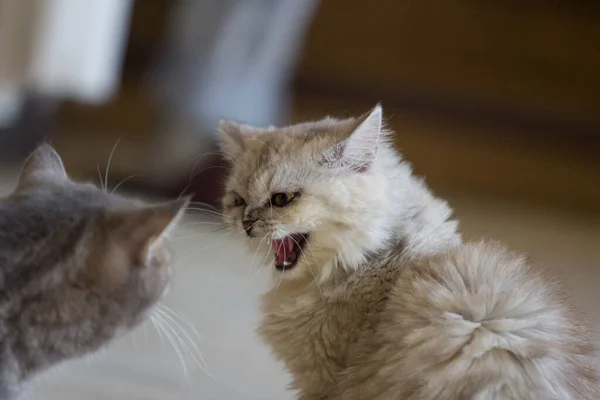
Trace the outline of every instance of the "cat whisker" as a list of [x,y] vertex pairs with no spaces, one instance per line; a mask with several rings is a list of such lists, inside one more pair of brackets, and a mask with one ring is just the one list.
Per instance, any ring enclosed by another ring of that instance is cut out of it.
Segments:
[[197,175],[205,171],[212,169],[219,168],[223,169],[227,169],[228,168],[220,165],[213,165],[202,169],[194,174],[190,179],[192,179]]
[[197,164],[205,157],[211,155],[219,155],[225,158],[228,156],[222,152],[218,151],[214,151],[212,152],[208,152],[199,156],[195,157],[190,160],[191,166],[190,174],[188,179],[188,183],[179,194],[178,198],[180,197],[190,188],[192,180],[195,176],[207,169],[215,167],[226,168],[222,166],[211,166],[200,171],[196,173]]
[[213,154],[219,155],[225,159],[230,159],[235,162],[238,163],[242,162],[241,161],[240,157],[236,157],[231,155],[232,154],[226,154],[225,152],[221,151],[217,151]]
[[312,247],[308,241],[306,241],[307,249],[311,256],[314,261],[315,257],[316,259],[315,254],[313,250]]
[[[307,239],[305,242],[306,246],[307,244],[307,249],[311,256],[314,261],[316,259],[315,254],[309,241]],[[311,268],[311,273],[313,273],[313,275],[316,281],[318,281],[318,280]],[[309,267],[310,269],[310,264]],[[304,252],[303,253],[304,255]]]
[[224,226],[224,227],[216,229],[216,230],[211,231],[211,233],[213,233],[225,230],[226,229],[230,228],[230,226]]
[[104,189],[104,183],[102,175],[100,169],[99,165],[97,163],[97,171],[100,183],[100,187],[103,191]]
[[[184,336],[195,349],[201,355],[196,343],[191,337],[187,331],[182,325],[180,321],[182,318],[171,309],[167,309],[164,304],[157,304],[157,312],[161,315],[171,328],[180,333]],[[189,322],[185,322],[185,326],[191,330],[198,339],[201,339],[201,337],[195,328]]]
[[190,328],[195,334],[198,338],[200,340],[205,340],[205,338],[199,333],[195,327],[188,318],[187,318],[182,314],[174,310],[170,307],[167,305],[163,303],[164,304],[159,304],[163,310],[169,313],[180,320],[184,324]]
[[[189,180],[194,179],[192,178],[200,172],[196,173],[195,172],[196,168],[198,164],[202,159],[203,158],[210,155],[219,155],[223,157],[227,157],[226,156],[223,152],[218,151],[214,151],[212,152],[208,152],[204,154],[197,157],[193,162],[192,168],[190,173]],[[223,167],[221,168],[226,168],[224,167]]]
[[190,169],[189,181],[190,179],[190,182],[194,175],[195,171],[196,168],[199,162],[205,157],[211,155],[219,155],[218,152],[209,152],[202,154],[191,160],[192,166],[191,171]]
[[267,262],[266,266],[268,263],[267,261],[269,256],[271,255],[270,252],[266,252],[266,255],[257,271],[252,275],[251,279],[252,279],[258,275],[265,266],[265,262]]
[[156,311],[153,309],[149,316],[149,319],[152,324],[157,332],[161,345],[162,348],[164,348],[164,340],[162,331],[159,326],[156,320],[155,313]]
[[220,232],[230,228],[231,226],[228,225],[223,227],[212,230],[212,231],[195,234],[177,238],[175,238],[176,240],[181,239],[196,237],[200,237],[206,235],[206,234],[210,234]]
[[[209,245],[201,247],[192,253],[187,255],[182,258],[178,259],[173,265],[173,267],[174,267],[180,263],[187,260],[192,257],[198,254],[202,251],[212,246],[212,244],[209,244]],[[196,236],[198,237],[202,236],[208,233],[204,233]],[[184,237],[180,238],[179,239],[180,240],[186,238]],[[195,236],[189,236],[192,237],[197,237]],[[177,240],[179,240],[178,239],[174,239]]]
[[138,175],[135,174],[133,174],[129,176],[122,180],[112,189],[111,194],[114,194],[120,186],[131,179],[132,179]]
[[278,283],[275,289],[275,291],[276,293],[279,288],[279,286],[280,286],[283,279],[283,276],[285,272],[285,265],[284,265],[281,273],[280,276]]
[[181,191],[177,197],[178,199],[182,197],[190,187],[191,185],[191,180]]
[[224,216],[225,214],[217,210],[209,209],[205,208],[197,207],[192,204],[186,208],[191,211],[198,211],[210,213],[220,216]]
[[171,241],[175,241],[188,239],[193,238],[200,238],[208,235],[214,233],[221,231],[230,227],[227,226],[225,227],[214,230],[206,232],[202,232],[183,236],[173,237],[170,238]]
[[187,207],[186,210],[193,211],[197,211],[204,212],[209,214],[214,215],[221,217],[225,217],[225,214],[221,213],[221,212],[205,209],[197,207]]
[[[192,253],[187,255],[182,258],[179,259],[171,266],[174,267],[180,263],[196,255],[202,251],[212,246],[213,246],[213,244],[209,244],[207,245],[202,247],[198,249]],[[220,228],[213,231],[200,233],[200,234],[185,236],[187,237],[183,237],[172,239],[170,240],[181,240],[187,238],[196,237],[200,237],[223,230],[228,228],[230,227],[223,227],[225,228]],[[244,231],[242,231],[235,234],[234,237],[238,236],[244,233]]]
[[192,201],[188,204],[199,206],[206,207],[212,210],[217,212],[219,211],[217,207],[208,203],[199,201]]
[[269,194],[269,191],[264,181],[261,176],[260,182],[262,183],[262,184],[265,190],[265,193],[269,200],[270,210],[270,217],[272,218],[273,211],[273,207],[271,197]]
[[267,264],[268,266],[268,262],[266,265],[265,263],[267,260],[269,256],[268,252],[267,254],[263,260],[262,261],[260,265],[252,275],[250,278],[251,280],[255,278],[256,276],[260,274],[260,273]]
[[284,264],[282,271],[281,271],[278,283],[275,289],[275,291],[276,293],[278,289],[282,282],[284,273],[285,273],[285,266]]
[[268,236],[268,233],[264,235],[264,236],[259,243],[254,254],[254,256],[250,265],[248,269],[251,269],[254,265],[254,263],[256,259],[256,257],[259,251],[261,246],[265,240]]
[[[275,289],[275,291],[277,291],[282,281],[284,273],[285,273],[285,261],[283,264],[283,269],[280,275],[278,284],[277,285]],[[280,241],[277,251],[277,253],[279,253],[279,249],[280,251],[282,244],[283,246],[283,241]]]
[[[311,265],[309,259],[306,255],[299,243],[294,239],[293,235],[289,235],[289,236],[294,242],[298,247],[306,261],[307,265],[308,268],[311,273],[312,274],[316,284],[321,296],[322,299],[323,297],[323,293],[319,283],[317,279],[317,277],[311,267]],[[304,242],[308,243],[308,240]]]
[[188,368],[181,350],[178,345],[178,343],[175,338],[172,332],[172,328],[168,328],[167,329],[168,325],[165,321],[163,316],[157,311],[159,310],[155,308],[156,313],[155,316],[157,324],[160,328],[167,339],[167,341],[171,346],[175,352],[181,364],[184,375],[188,384],[191,387]]
[[229,227],[233,225],[223,222],[200,221],[195,221],[197,222],[194,222],[183,224],[177,226],[177,229],[190,226],[199,225],[226,225]]
[[108,159],[107,164],[105,171],[104,188],[105,192],[107,191],[108,187],[108,176],[112,159],[114,153],[121,139],[121,137],[119,137],[116,142],[111,151]]
[[208,370],[208,366],[203,355],[195,341],[191,338],[189,334],[172,314],[170,314],[164,309],[159,307],[157,310],[165,319],[176,338],[179,340],[180,344],[184,351],[205,374],[212,377],[212,376]]

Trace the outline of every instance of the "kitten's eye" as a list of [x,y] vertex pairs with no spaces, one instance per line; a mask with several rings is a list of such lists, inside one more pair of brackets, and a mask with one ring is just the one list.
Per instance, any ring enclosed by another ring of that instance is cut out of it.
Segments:
[[273,204],[278,207],[282,207],[286,205],[292,201],[295,197],[296,195],[292,193],[276,193],[272,196],[271,200],[272,204]]
[[235,206],[242,206],[246,204],[245,200],[240,196],[236,193],[234,193],[234,202]]

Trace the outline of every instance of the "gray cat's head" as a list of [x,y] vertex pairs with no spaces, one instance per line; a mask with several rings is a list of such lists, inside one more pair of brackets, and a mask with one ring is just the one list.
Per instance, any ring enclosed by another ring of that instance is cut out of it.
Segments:
[[372,254],[385,246],[393,238],[402,196],[396,187],[410,177],[410,168],[404,165],[388,140],[389,136],[383,128],[381,107],[377,106],[371,112],[360,117],[341,120],[329,118],[319,121],[278,128],[256,128],[225,121],[221,122],[219,132],[223,151],[231,163],[231,173],[227,180],[223,206],[227,221],[246,231],[253,247],[269,245],[274,255],[275,271],[283,271],[284,279],[306,276],[326,278],[338,265],[345,269],[355,269]]
[[76,183],[68,178],[58,154],[48,145],[41,145],[25,162],[17,187],[13,193],[0,201],[0,345],[0,364],[5,370],[12,365],[15,380],[24,379],[30,373],[67,358],[79,356],[95,350],[117,335],[129,329],[141,320],[146,312],[162,295],[169,277],[170,253],[165,243],[164,236],[183,213],[187,200],[180,200],[158,205],[153,205],[111,194],[91,184]]

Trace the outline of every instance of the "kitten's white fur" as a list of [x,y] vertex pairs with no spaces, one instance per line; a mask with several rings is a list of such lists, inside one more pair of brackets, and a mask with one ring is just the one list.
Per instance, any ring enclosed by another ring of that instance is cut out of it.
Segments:
[[[282,237],[290,233],[311,233],[300,262],[277,279],[275,287],[263,296],[264,319],[258,331],[293,375],[293,386],[306,399],[598,399],[596,374],[586,359],[593,351],[585,330],[558,286],[532,269],[523,258],[493,244],[463,244],[447,203],[434,197],[389,143],[389,134],[383,127],[380,106],[358,119],[336,120],[331,118],[277,129],[258,129],[224,121],[220,127],[223,149],[233,165],[223,203],[226,218],[240,227],[243,218],[255,221],[251,246],[262,246],[267,239]],[[276,192],[298,193],[296,198],[286,207],[273,207],[268,200]],[[244,199],[244,204],[235,204],[236,195]]]
[[[432,196],[422,180],[413,176],[409,165],[403,161],[389,143],[389,133],[383,127],[381,106],[377,106],[369,113],[357,119],[337,120],[329,118],[316,122],[295,125],[275,130],[263,130],[223,120],[220,127],[222,149],[232,162],[232,171],[227,183],[224,204],[228,222],[241,225],[242,214],[250,215],[259,221],[254,229],[253,247],[266,235],[281,237],[292,232],[310,232],[309,246],[304,250],[305,255],[294,269],[284,273],[283,280],[317,276],[319,280],[326,281],[337,266],[351,272],[364,264],[369,255],[385,249],[395,242],[402,241],[407,254],[418,255],[433,254],[460,243],[456,221],[448,221],[451,211],[446,202]],[[301,190],[301,199],[287,208],[267,207],[270,196],[276,192],[293,192]],[[234,207],[232,193],[236,192],[245,199],[247,207],[243,209]],[[354,167],[368,164],[368,169],[361,173],[353,172]]]

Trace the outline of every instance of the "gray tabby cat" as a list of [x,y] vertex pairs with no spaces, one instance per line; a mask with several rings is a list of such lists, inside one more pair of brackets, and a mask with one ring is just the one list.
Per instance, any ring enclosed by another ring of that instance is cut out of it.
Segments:
[[135,326],[160,297],[168,281],[170,253],[163,240],[165,234],[181,216],[188,200],[179,200],[159,205],[153,205],[107,193],[93,185],[73,182],[67,177],[60,156],[48,145],[42,145],[26,160],[15,192],[0,201],[0,400],[17,398],[24,382],[37,373],[61,361],[93,352],[117,336]]
[[226,219],[248,234],[251,247],[274,252],[275,285],[262,298],[264,317],[258,332],[293,375],[292,387],[300,390],[300,399],[398,399],[409,400],[490,399],[585,400],[600,399],[597,376],[588,358],[594,351],[580,317],[572,309],[558,285],[530,266],[525,258],[496,244],[482,243],[463,244],[447,203],[433,196],[421,179],[414,177],[408,164],[401,160],[382,125],[382,109],[378,106],[362,117],[342,120],[330,119],[279,128],[260,129],[225,121],[220,126],[221,145],[232,166],[223,203]]

